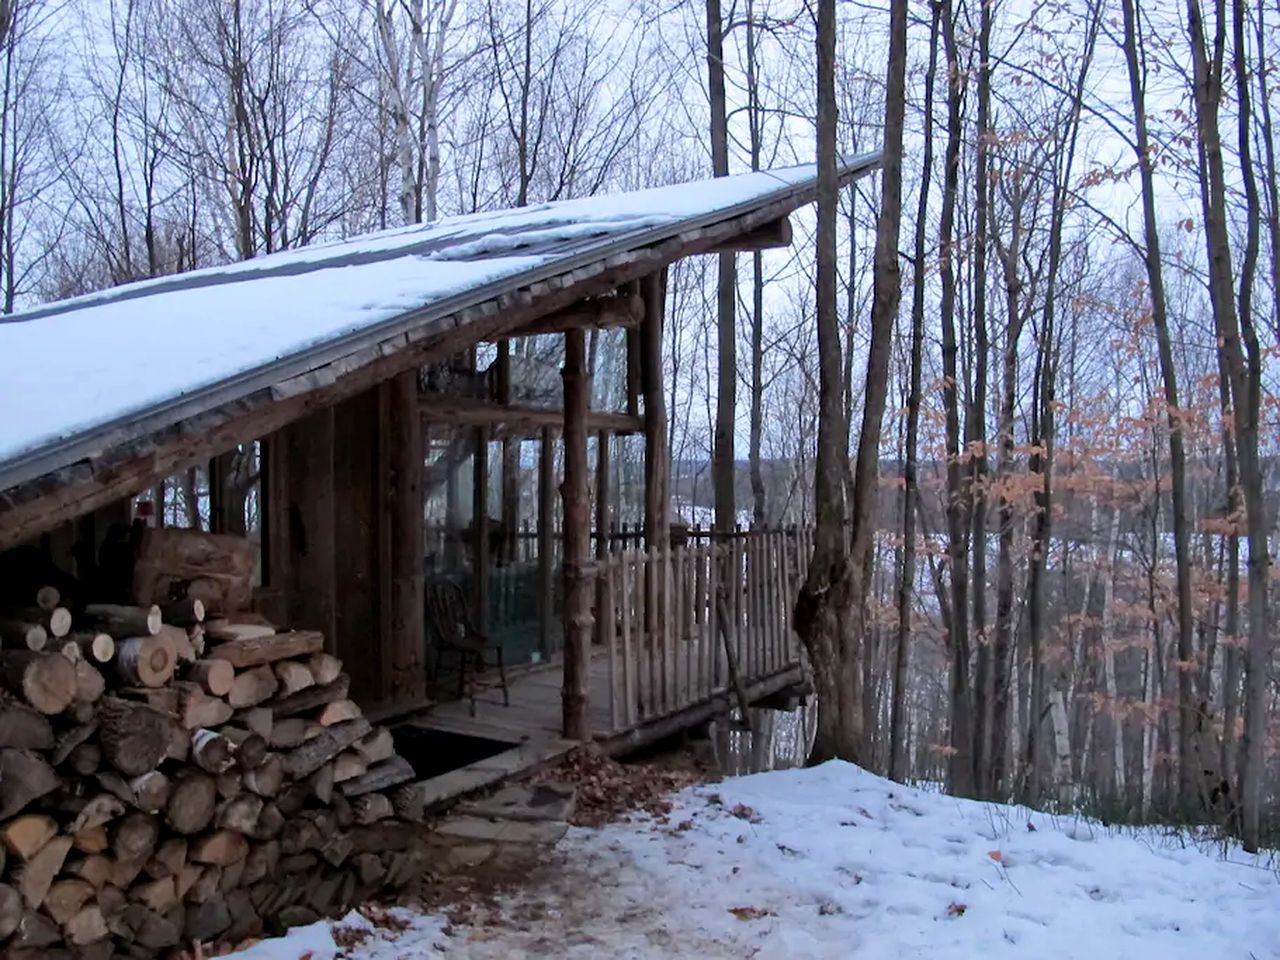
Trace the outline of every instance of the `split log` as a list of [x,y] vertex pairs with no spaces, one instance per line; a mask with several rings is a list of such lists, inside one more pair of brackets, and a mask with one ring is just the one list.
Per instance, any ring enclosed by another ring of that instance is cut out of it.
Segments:
[[72,846],[71,837],[59,836],[50,840],[25,863],[13,872],[18,891],[27,907],[33,910],[39,909],[45,898],[54,879],[60,871]]
[[105,679],[100,671],[85,659],[79,659],[73,665],[75,680],[75,702],[81,704],[95,704],[105,692]]
[[360,718],[363,714],[359,706],[353,701],[349,699],[344,699],[326,705],[316,716],[316,721],[326,727],[339,723]]
[[36,651],[42,650],[48,642],[48,630],[39,622],[10,619],[0,619],[0,645]]
[[268,753],[264,759],[258,766],[243,771],[243,784],[245,788],[257,795],[266,798],[271,798],[277,795],[284,783],[285,771],[284,761],[280,754]]
[[300,779],[310,775],[368,733],[372,729],[367,720],[361,718],[343,722],[327,728],[325,732],[291,751],[285,758],[284,766],[286,775],[294,779]]
[[45,653],[28,650],[0,652],[0,672],[11,689],[22,694],[28,704],[40,712],[48,715],[59,714],[70,705],[76,693],[76,679],[74,666],[58,653]]
[[172,685],[178,694],[178,715],[182,727],[187,730],[217,727],[227,722],[234,715],[234,708],[224,699],[207,695],[197,683],[183,682]]
[[207,693],[219,697],[225,697],[231,690],[235,675],[234,667],[226,660],[206,659],[194,661],[186,671],[187,679],[199,684]]
[[79,812],[67,829],[70,834],[77,834],[103,826],[125,813],[125,806],[121,799],[109,793],[94,796]]
[[260,880],[274,876],[280,856],[279,843],[273,840],[257,845],[251,850],[246,858],[245,868],[241,878],[242,883],[250,886]]
[[90,631],[77,631],[68,635],[68,639],[78,645],[84,658],[99,663],[108,663],[115,654],[115,641],[109,633]]
[[160,824],[156,817],[142,812],[133,812],[119,820],[112,833],[112,849],[118,861],[137,863],[139,872],[144,863],[150,859],[158,841]]
[[197,864],[185,863],[178,872],[175,879],[175,884],[179,897],[185,900],[195,885],[200,879],[204,872],[205,868]]
[[64,866],[65,873],[89,883],[95,891],[99,891],[109,882],[111,869],[111,862],[107,857],[100,854],[93,854],[69,861]]
[[218,796],[224,800],[238,795],[243,790],[243,771],[235,767],[231,767],[214,777]]
[[192,841],[188,851],[188,857],[193,863],[211,864],[221,867],[225,867],[234,862],[245,858],[249,850],[248,843],[243,834],[233,830],[224,829]]
[[[57,926],[49,919],[31,909],[23,911],[9,944],[11,954],[14,949],[47,947],[57,942],[60,937],[60,932]],[[39,955],[44,955],[44,950]]]
[[110,933],[100,906],[96,904],[89,904],[79,911],[62,926],[67,941],[74,946],[83,946],[108,940]]
[[43,905],[45,910],[59,926],[65,926],[96,893],[94,886],[83,879],[74,878],[58,880],[51,885]]
[[232,919],[225,900],[220,896],[216,896],[186,911],[183,938],[195,942],[201,942],[214,939],[231,925]]
[[99,631],[108,633],[117,640],[142,636],[153,636],[159,633],[163,622],[160,607],[155,605],[135,606],[112,604],[87,604],[81,619],[83,624]]
[[274,672],[269,665],[265,664],[237,673],[226,701],[234,708],[242,708],[255,706],[269,699],[278,688],[278,681]]
[[147,813],[158,813],[166,808],[172,791],[172,783],[169,777],[157,770],[153,770],[132,779],[127,783],[135,808]]
[[274,722],[274,715],[270,706],[258,706],[237,712],[237,722],[266,739],[270,738]]
[[300,745],[306,738],[310,721],[296,717],[277,720],[273,725],[268,742],[272,748],[287,748]]
[[186,770],[175,779],[165,811],[165,821],[172,830],[179,834],[190,835],[205,830],[214,816],[218,795],[217,786],[214,778],[205,773],[193,770]]
[[129,890],[129,898],[142,904],[156,913],[165,914],[180,903],[177,892],[175,879],[172,875],[161,878],[138,882]]
[[335,781],[335,764],[331,762],[325,764],[311,776],[311,791],[320,805],[329,806],[332,800]]
[[32,752],[4,747],[0,752],[0,820],[9,818],[22,811],[30,802],[51,792],[61,786],[61,780],[44,760]]
[[280,696],[286,696],[291,695],[299,691],[315,685],[316,681],[311,671],[305,664],[291,660],[282,660],[274,664],[274,669],[280,682]]
[[157,632],[153,636],[130,636],[118,641],[114,668],[126,684],[154,688],[161,687],[172,678],[176,664],[176,654],[171,636]]
[[285,818],[276,804],[270,801],[265,801],[262,811],[251,835],[258,840],[272,840],[279,835],[285,824]]
[[387,727],[376,727],[374,731],[357,743],[355,747],[370,765],[389,759],[395,755],[396,751],[393,735]]
[[345,796],[354,797],[368,792],[379,791],[395,786],[413,778],[414,774],[412,766],[402,757],[397,756],[371,767],[366,774],[343,783],[340,789]]
[[333,764],[333,782],[342,783],[364,775],[368,770],[368,763],[364,759],[361,754],[354,750],[348,750],[338,755]]
[[266,756],[268,745],[266,740],[259,734],[250,730],[233,727],[223,727],[219,732],[232,744],[234,761],[242,768],[251,769],[261,764]]
[[387,796],[381,793],[372,792],[354,798],[351,803],[355,822],[363,825],[367,825],[394,816],[394,808]]
[[0,827],[0,840],[8,852],[15,855],[22,861],[28,861],[58,833],[58,823],[51,817],[41,814],[27,814],[18,817]]
[[196,765],[213,774],[221,773],[232,765],[233,761],[231,743],[217,732],[207,729],[199,729],[194,732],[191,742],[191,756]]
[[350,676],[344,673],[328,684],[315,686],[275,701],[270,705],[275,718],[288,717],[314,710],[331,702],[347,698],[350,685]]
[[115,697],[105,697],[98,708],[101,727],[99,738],[105,759],[125,776],[134,777],[155,769],[168,752],[169,740],[169,727],[162,714],[148,706],[129,702]]
[[219,808],[215,817],[215,822],[219,829],[230,830],[249,835],[255,833],[264,805],[263,798],[250,794],[242,794],[224,802]]
[[219,644],[210,651],[210,658],[226,660],[238,669],[266,664],[286,659],[309,655],[321,651],[324,644],[323,634],[315,631],[292,631],[287,633],[258,637],[231,640]]
[[165,639],[174,652],[176,662],[189,663],[198,658],[187,630],[183,628],[169,624],[163,624],[157,636]]
[[89,854],[100,854],[106,851],[109,845],[109,839],[105,825],[85,830],[73,835],[73,847],[79,852]]
[[5,691],[0,690],[0,746],[21,749],[48,750],[54,745],[54,738],[51,724],[44,715],[20,702]]
[[319,652],[312,655],[306,663],[317,684],[326,685],[336,680],[342,671],[342,662],[335,656],[326,652]]
[[23,913],[21,896],[18,891],[8,884],[0,883],[0,939],[8,938],[17,928]]
[[76,663],[83,659],[83,654],[79,646],[76,642],[68,640],[64,643],[60,643],[57,647],[58,652],[74,665]]
[[187,862],[188,841],[184,838],[176,837],[171,837],[160,843],[153,855],[143,868],[148,876],[153,878],[176,877]]
[[180,599],[161,604],[162,616],[165,623],[187,628],[203,623],[206,615],[205,605],[199,597],[186,597]]
[[95,742],[87,742],[79,745],[72,749],[67,758],[66,765],[73,772],[82,776],[88,776],[98,771],[101,765],[102,755],[100,746]]

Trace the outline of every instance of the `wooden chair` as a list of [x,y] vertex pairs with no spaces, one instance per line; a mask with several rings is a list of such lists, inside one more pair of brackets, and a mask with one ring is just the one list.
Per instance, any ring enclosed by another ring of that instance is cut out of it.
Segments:
[[458,698],[470,697],[470,715],[475,716],[476,676],[484,672],[487,666],[486,654],[490,651],[494,652],[505,707],[510,705],[503,651],[500,644],[494,643],[476,627],[470,615],[464,591],[457,582],[447,579],[437,579],[427,583],[425,591],[425,618],[436,653],[436,671],[449,653],[458,657]]

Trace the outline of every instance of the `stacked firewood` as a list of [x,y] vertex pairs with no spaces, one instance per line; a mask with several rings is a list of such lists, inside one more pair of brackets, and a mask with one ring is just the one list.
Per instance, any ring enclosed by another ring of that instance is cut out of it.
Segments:
[[422,872],[422,843],[414,824],[423,818],[411,766],[397,754],[390,730],[373,726],[349,697],[349,678],[316,631],[281,631],[257,615],[224,609],[209,613],[201,597],[186,595],[163,603],[61,605],[58,590],[44,588],[0,617],[0,956],[151,956],[212,940],[239,941],[268,927],[305,922],[344,910],[380,888],[402,886]]

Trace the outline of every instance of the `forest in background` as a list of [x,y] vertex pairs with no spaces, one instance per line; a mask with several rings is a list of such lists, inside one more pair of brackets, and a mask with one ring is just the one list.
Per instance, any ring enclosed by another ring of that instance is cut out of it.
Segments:
[[[1280,3],[1194,0],[1172,6],[1128,0],[946,0],[878,5],[753,0],[622,4],[603,0],[10,0],[0,23],[0,306],[4,312],[117,284],[428,219],[813,160],[825,108],[833,144],[846,154],[880,147],[900,110],[900,197],[871,177],[842,192],[835,217],[799,218],[791,251],[697,259],[672,272],[666,350],[673,461],[693,465],[689,501],[708,503],[717,523],[852,525],[866,603],[840,649],[848,742],[831,750],[901,778],[944,780],[954,792],[1094,810],[1114,819],[1211,820],[1255,842],[1280,824],[1273,619],[1280,421],[1280,228],[1273,85]],[[875,295],[885,212],[898,220],[889,254],[901,276],[901,307]],[[867,409],[879,357],[885,412]],[[822,470],[821,442],[841,460],[839,476]],[[818,254],[835,282],[822,300]],[[612,369],[602,340],[597,378]],[[862,445],[867,417],[882,431]]]

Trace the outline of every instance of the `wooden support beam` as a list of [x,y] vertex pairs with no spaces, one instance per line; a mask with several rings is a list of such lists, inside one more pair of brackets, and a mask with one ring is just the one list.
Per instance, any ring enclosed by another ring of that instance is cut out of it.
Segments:
[[712,253],[735,252],[748,252],[788,247],[792,244],[793,233],[789,217],[785,216],[717,244],[706,252]]
[[605,329],[618,327],[629,328],[638,326],[643,316],[643,304],[640,297],[632,293],[626,293],[581,301],[566,309],[539,318],[512,330],[511,336],[520,337],[567,332],[573,329]]
[[644,404],[645,460],[645,539],[649,548],[665,547],[669,541],[670,525],[668,486],[668,427],[662,366],[662,342],[666,281],[665,270],[654,273],[641,282],[645,304],[645,316],[641,329],[640,370]]
[[277,515],[287,519],[283,525],[289,536],[291,562],[283,584],[289,595],[290,625],[324,632],[331,645],[336,641],[335,597],[334,464],[334,408],[314,413],[281,431],[274,441],[282,445],[281,457],[285,462],[284,471],[289,480],[286,499]]
[[[435,423],[473,426],[486,425],[494,427],[493,433],[505,433],[509,435],[536,435],[542,428],[549,427],[559,430],[563,421],[563,412],[556,409],[521,406],[505,406],[489,401],[470,398],[448,398],[437,396],[423,396],[420,400],[420,408],[423,419]],[[640,433],[644,428],[643,420],[637,416],[606,411],[588,411],[586,420],[588,432],[608,431],[617,434]]]
[[585,740],[590,737],[589,721],[590,649],[593,618],[591,610],[590,531],[586,420],[590,386],[586,369],[585,333],[579,329],[565,332],[565,358],[563,372],[565,404],[564,421],[564,476],[561,487],[564,515],[564,618],[565,622],[564,677],[562,693],[563,735],[568,739]]
[[386,419],[383,435],[388,452],[390,475],[382,479],[386,506],[381,515],[389,530],[389,567],[382,576],[390,583],[389,633],[383,637],[384,693],[391,701],[420,699],[426,695],[426,676],[423,645],[424,627],[424,554],[423,531],[424,516],[422,482],[424,457],[422,425],[417,410],[417,372],[406,371],[384,385]]
[[[518,480],[520,441],[509,433],[502,436],[501,479],[501,513],[502,539],[498,561],[501,565],[514,562],[516,541],[519,519],[519,487]],[[498,403],[509,406],[511,398],[511,371],[510,340],[503,340],[498,343],[496,391]]]
[[542,427],[539,467],[538,496],[538,526],[537,530],[540,586],[539,607],[540,649],[545,659],[551,656],[553,645],[554,595],[554,581],[555,571],[552,564],[552,553],[554,548],[553,521],[555,486],[554,453],[555,435],[551,426]]
[[[601,561],[607,558],[609,550],[609,532],[611,524],[610,497],[610,436],[607,431],[600,431],[597,436],[595,508],[596,558]],[[605,641],[605,624],[610,612],[606,607],[608,600],[605,577],[596,576],[596,643],[601,646]]]
[[489,599],[490,545],[488,507],[488,481],[489,477],[488,456],[489,434],[488,428],[482,425],[475,429],[475,452],[473,460],[473,504],[472,519],[473,551],[472,555],[474,616],[477,628],[483,633],[488,629]]

